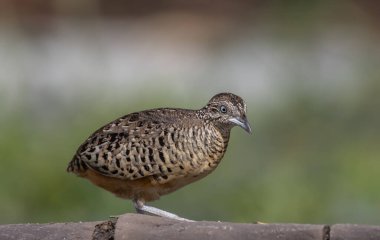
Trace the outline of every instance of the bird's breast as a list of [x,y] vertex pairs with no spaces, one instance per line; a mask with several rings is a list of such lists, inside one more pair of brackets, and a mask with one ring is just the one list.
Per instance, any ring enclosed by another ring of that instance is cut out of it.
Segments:
[[228,143],[228,139],[224,139],[222,135],[215,129],[211,126],[203,127],[199,127],[195,126],[185,130],[186,132],[182,135],[182,139],[179,139],[178,144],[175,145],[176,148],[174,152],[177,153],[181,152],[184,156],[184,161],[188,169],[188,173],[197,175],[203,172],[211,171],[215,168],[222,158],[226,150]]
[[169,174],[167,179],[163,179],[159,178],[157,183],[154,185],[158,195],[163,195],[174,191],[182,187],[198,180],[206,176],[215,169],[225,153],[228,143],[228,139],[224,139],[220,133],[213,129],[193,127],[195,128],[184,129],[182,135],[185,138],[180,138],[175,143],[169,158],[178,160],[183,168],[181,171],[174,171],[170,174]]

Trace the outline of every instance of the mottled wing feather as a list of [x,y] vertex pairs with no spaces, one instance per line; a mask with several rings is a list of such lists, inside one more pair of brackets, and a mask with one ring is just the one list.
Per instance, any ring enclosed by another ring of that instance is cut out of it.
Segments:
[[[77,155],[86,165],[104,175],[125,179],[133,180],[148,176],[154,176],[159,180],[168,178],[168,174],[179,173],[185,168],[180,162],[169,158],[174,153],[170,151],[171,146],[175,149],[175,141],[178,140],[178,132],[171,120],[170,113],[159,110],[151,110],[151,111],[129,114],[106,125],[93,134],[78,150]],[[176,158],[184,158],[179,152]],[[171,112],[175,111],[174,108]]]

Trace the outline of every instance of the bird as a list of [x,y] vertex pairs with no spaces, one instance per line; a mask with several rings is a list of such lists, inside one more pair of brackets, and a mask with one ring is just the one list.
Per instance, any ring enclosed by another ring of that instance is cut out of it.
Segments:
[[89,180],[93,184],[110,192],[121,198],[132,200],[137,213],[147,214],[181,220],[188,220],[177,215],[151,206],[147,206],[146,202],[153,201],[180,188],[206,176],[216,168],[225,154],[229,142],[231,129],[235,126],[239,126],[251,135],[252,130],[247,117],[247,106],[242,98],[232,93],[219,93],[212,97],[205,106],[197,110],[174,108],[159,108],[130,113],[119,118],[103,126],[92,134],[81,144],[67,167],[67,171]]

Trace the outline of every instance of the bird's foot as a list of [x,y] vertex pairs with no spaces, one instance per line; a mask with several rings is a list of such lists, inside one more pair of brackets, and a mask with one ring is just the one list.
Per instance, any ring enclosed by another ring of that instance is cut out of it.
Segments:
[[267,223],[259,221],[256,221],[255,224],[259,224],[262,225],[267,224]]
[[147,206],[143,204],[140,202],[134,202],[134,203],[137,213],[155,216],[164,217],[175,220],[191,222],[195,222],[192,220],[180,217],[177,215],[151,206]]

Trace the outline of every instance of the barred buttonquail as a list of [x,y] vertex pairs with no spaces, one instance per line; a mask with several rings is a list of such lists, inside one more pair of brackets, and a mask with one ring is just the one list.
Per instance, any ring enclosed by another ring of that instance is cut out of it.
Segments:
[[198,110],[194,110],[167,108],[162,108],[132,113],[124,116],[102,127],[90,136],[79,148],[68,166],[67,171],[88,179],[94,184],[107,190],[122,198],[133,199],[137,212],[182,219],[175,215],[156,208],[145,206],[145,202],[156,200],[162,195],[167,194],[204,177],[215,169],[226,151],[232,127],[238,125],[251,134],[251,128],[246,116],[246,105],[240,97],[230,93],[220,93],[211,98],[206,106]]

